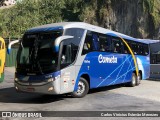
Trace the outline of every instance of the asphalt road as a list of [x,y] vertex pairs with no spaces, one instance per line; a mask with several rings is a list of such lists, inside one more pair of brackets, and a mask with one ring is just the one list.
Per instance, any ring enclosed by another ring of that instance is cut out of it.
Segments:
[[[16,92],[14,88],[13,80],[14,76],[14,68],[5,68],[5,78],[4,82],[0,84],[0,111],[118,111],[160,111],[160,81],[143,80],[140,85],[141,86],[131,87],[126,87],[122,85],[111,86],[103,88],[91,90],[88,95],[83,98],[73,98],[69,95],[56,95],[58,96],[53,95],[53,96],[37,94],[19,93]],[[43,120],[46,118],[38,118],[38,120]],[[91,118],[94,119],[106,119],[104,118]],[[71,119],[69,118],[60,118],[63,119]],[[124,118],[115,118],[118,119],[118,120]],[[144,118],[145,120],[151,118]],[[14,118],[14,119],[19,120],[18,118]],[[114,119],[112,118],[107,118],[110,119]],[[136,119],[134,118],[129,118],[132,119]],[[55,118],[53,119],[57,119],[59,118]],[[154,118],[152,119],[156,119],[158,118]],[[20,120],[22,119],[21,117]]]

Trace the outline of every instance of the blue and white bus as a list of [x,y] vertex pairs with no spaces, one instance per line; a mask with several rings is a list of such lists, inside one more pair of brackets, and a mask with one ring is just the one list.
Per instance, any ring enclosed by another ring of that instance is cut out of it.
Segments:
[[103,86],[108,86],[117,84],[126,83],[131,86],[135,86],[140,84],[140,80],[148,78],[150,73],[150,60],[149,53],[148,44],[142,41],[126,35],[106,29],[85,23],[81,22],[65,22],[63,23],[58,23],[50,24],[32,28],[26,31],[20,43],[19,50],[18,49],[15,77],[15,86],[16,90],[24,92],[32,92],[48,94],[58,94],[71,93],[75,97],[83,97],[88,93],[89,89],[102,87]]

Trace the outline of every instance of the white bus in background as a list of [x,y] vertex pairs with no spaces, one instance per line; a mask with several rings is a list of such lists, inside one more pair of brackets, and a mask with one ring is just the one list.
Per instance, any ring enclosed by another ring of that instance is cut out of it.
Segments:
[[16,0],[4,0],[3,5],[3,6],[7,6],[16,4]]
[[150,40],[149,46],[150,50],[150,78],[160,79],[160,40]]
[[138,40],[144,41],[149,44],[150,54],[150,78],[160,79],[160,40],[156,40],[146,39],[140,39]]

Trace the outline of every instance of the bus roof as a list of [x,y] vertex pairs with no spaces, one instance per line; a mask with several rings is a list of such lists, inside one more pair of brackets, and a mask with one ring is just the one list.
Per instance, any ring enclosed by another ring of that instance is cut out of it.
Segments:
[[143,41],[141,40],[146,41],[144,42],[148,44],[159,43],[160,41],[160,40],[156,40],[148,39],[137,39],[141,41]]
[[93,25],[87,23],[81,22],[62,22],[58,23],[48,24],[32,28],[26,31],[27,33],[34,32],[40,32],[44,31],[45,33],[45,31],[60,30],[70,28],[80,28],[92,31],[101,33],[106,34],[117,37],[117,35],[125,39],[130,40],[131,40],[143,43],[149,44],[151,41],[151,40],[147,42],[147,39],[143,40],[145,39],[137,39],[127,35],[117,32],[107,29]]

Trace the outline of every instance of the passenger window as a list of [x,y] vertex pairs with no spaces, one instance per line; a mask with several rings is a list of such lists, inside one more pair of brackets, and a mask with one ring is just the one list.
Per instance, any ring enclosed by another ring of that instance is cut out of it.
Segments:
[[131,45],[132,45],[132,49],[134,54],[137,55],[139,50],[138,45],[134,42],[132,42]]
[[144,44],[143,46],[144,50],[143,48],[144,52],[144,55],[148,55],[149,53],[149,48],[147,44]]
[[94,50],[95,50],[95,48],[93,44],[93,40],[94,40],[92,36],[92,32],[87,32],[85,40],[83,47],[82,55],[86,54]]
[[112,51],[116,53],[122,53],[122,48],[123,44],[121,40],[117,38],[112,38]]
[[158,53],[156,56],[156,63],[159,64],[160,64],[160,55]]
[[61,65],[64,64],[71,64],[72,63],[71,56],[72,56],[71,51],[71,44],[67,44],[69,45],[63,45],[62,55],[61,60]]
[[108,36],[107,35],[99,34],[99,41],[100,47],[100,51],[111,51],[110,44],[110,40]]
[[63,68],[69,65],[75,61],[78,51],[79,44],[77,42],[76,43],[74,39],[67,39],[69,40],[62,41],[61,45],[62,44],[63,45],[62,49],[61,58],[61,68]]
[[134,54],[139,55],[148,55],[149,54],[148,45],[147,44],[143,44],[138,42],[132,42],[132,49],[134,53]]
[[144,49],[142,44],[138,44],[139,53],[140,55],[144,55]]
[[151,57],[150,62],[152,64],[156,64],[157,63],[156,54],[151,54],[150,59]]
[[65,35],[67,35],[74,36],[73,40],[74,40],[79,44],[80,43],[82,38],[84,34],[84,30],[79,28],[69,28],[65,30]]
[[[123,45],[123,49],[124,49],[123,53],[126,54],[130,54],[130,52],[126,44],[124,42]],[[126,40],[125,40],[129,46],[130,48],[130,45],[128,41]]]
[[99,49],[99,38],[98,34],[94,32],[93,34],[92,32],[92,38],[93,46],[92,44],[93,51],[98,51]]

